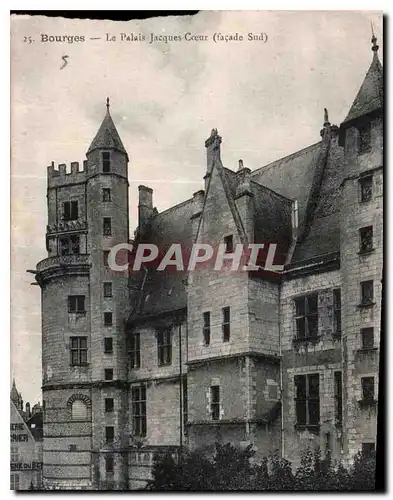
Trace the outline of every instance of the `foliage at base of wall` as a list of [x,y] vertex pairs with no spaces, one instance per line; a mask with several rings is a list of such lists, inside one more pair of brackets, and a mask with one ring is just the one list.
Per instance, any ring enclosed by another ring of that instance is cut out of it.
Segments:
[[291,462],[276,456],[271,456],[262,460],[259,464],[253,463],[254,452],[251,445],[244,449],[239,449],[229,444],[224,445],[216,443],[213,453],[207,450],[185,451],[176,458],[168,454],[155,457],[153,468],[153,479],[147,487],[150,491],[308,491],[375,491],[375,454],[365,456],[361,452],[356,456],[351,467],[345,468],[341,463],[332,461],[329,455],[322,457],[320,450],[313,452],[309,450],[305,451],[301,459],[301,465],[297,470],[293,470]]

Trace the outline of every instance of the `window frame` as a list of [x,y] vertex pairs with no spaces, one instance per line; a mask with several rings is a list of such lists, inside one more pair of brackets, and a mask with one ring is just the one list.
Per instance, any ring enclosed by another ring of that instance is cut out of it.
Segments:
[[132,332],[129,338],[129,349],[130,363],[131,369],[139,369],[141,365],[141,360],[140,337],[140,332]]
[[[303,341],[314,340],[318,339],[319,335],[319,315],[318,300],[319,296],[317,292],[301,296],[294,299],[295,309],[295,340]],[[314,331],[314,335],[310,335],[309,325],[310,319],[316,320],[316,327]],[[316,312],[310,312],[309,308],[309,304],[312,298],[316,301]],[[299,325],[302,320],[304,321],[304,335],[299,335]],[[301,309],[299,306],[302,300],[303,301],[303,305]],[[299,310],[303,311],[305,312],[299,312]]]
[[[363,327],[365,328],[361,328],[360,332],[361,334],[362,348],[363,350],[374,349],[375,347],[374,327]],[[371,334],[371,342],[365,342],[365,334]]]
[[343,420],[343,392],[342,375],[342,371],[334,371],[334,389],[335,411],[335,425],[341,427]]
[[[114,426],[105,426],[105,443],[108,444],[113,444],[115,440],[115,430]],[[109,434],[113,436],[112,437],[108,436]]]
[[[79,399],[76,399],[72,402],[71,407],[71,420],[74,421],[84,421],[88,420],[88,408],[86,404],[83,400]],[[84,411],[84,415],[81,417],[76,417],[74,414],[74,406],[75,404],[79,404],[83,405]]]
[[138,437],[146,437],[147,433],[147,393],[145,384],[140,384],[131,388],[132,417],[132,426],[134,435]]
[[[104,402],[105,408],[105,413],[113,413],[114,411],[114,398],[105,398]],[[111,402],[110,404],[108,403]]]
[[[375,377],[373,376],[363,376],[365,377],[361,377],[361,386],[362,402],[367,403],[373,403],[375,400]],[[366,385],[369,384],[368,386]]]
[[[113,381],[114,379],[114,372],[113,368],[105,368],[104,371],[104,380],[107,381]],[[109,374],[111,375],[109,378]]]
[[224,235],[225,254],[232,253],[234,252],[234,241],[233,234],[230,234],[225,236]]
[[112,236],[112,218],[110,217],[103,217],[102,226],[103,236]]
[[359,199],[360,203],[366,203],[372,200],[373,196],[373,176],[371,175],[366,175],[359,178]]
[[230,306],[227,306],[222,308],[222,341],[225,342],[229,342],[231,337],[231,311]]
[[[295,398],[296,427],[300,428],[319,429],[321,416],[320,413],[320,373],[309,373],[307,374],[299,374],[294,376]],[[310,395],[310,389],[311,385],[310,380],[313,376],[318,382],[317,386],[318,388],[318,396]],[[300,387],[299,380],[305,380],[304,389],[304,393],[299,396],[299,392],[298,388]],[[314,405],[318,417],[316,422],[313,422],[311,417],[312,413],[312,409]],[[305,413],[305,421],[300,421],[299,416],[301,413]],[[300,405],[304,404],[304,408],[305,409]],[[311,408],[309,407],[311,402]]]
[[[113,298],[113,283],[111,282],[105,281],[107,282],[103,282],[103,294],[104,298]],[[108,290],[109,288],[109,292]]]
[[112,327],[113,325],[113,312],[109,311],[105,311],[104,314],[104,326],[107,327]]
[[111,155],[110,151],[103,151],[101,152],[102,172],[105,173],[111,173]]
[[371,225],[369,226],[363,227],[359,229],[359,252],[360,254],[364,254],[372,252],[374,249],[374,237],[373,226]]
[[80,255],[80,235],[70,235],[68,236],[62,236],[58,238],[58,255],[62,256],[73,255]]
[[68,313],[71,314],[79,314],[83,315],[86,314],[86,296],[84,295],[68,295],[68,302],[67,300],[68,308]]
[[157,352],[158,366],[166,366],[172,364],[172,328],[162,328],[157,330]]
[[111,189],[109,188],[102,188],[102,202],[107,203],[112,201],[111,194]]
[[[367,280],[360,282],[361,296],[361,300],[360,305],[364,307],[365,306],[369,306],[374,304],[374,282],[371,278],[371,280]],[[370,296],[369,296],[365,293],[367,285],[368,286],[370,286],[371,292]]]
[[336,337],[340,337],[341,338],[342,333],[342,329],[341,306],[341,288],[335,288],[337,289],[333,289],[333,332]]
[[221,394],[220,385],[211,385],[210,388],[210,414],[211,420],[216,421],[222,420],[221,419]]
[[88,355],[87,336],[70,336],[69,340],[70,362],[70,366],[88,366]]
[[211,340],[211,313],[210,311],[206,311],[204,312],[203,313],[203,326],[202,330],[203,336],[203,342],[205,346],[210,346]]
[[[107,354],[113,354],[113,337],[104,337],[104,353]],[[110,343],[110,347],[109,349],[109,345]]]
[[[361,124],[358,124],[357,128],[358,134],[358,153],[361,154],[368,152],[371,150],[371,122],[368,121]],[[366,140],[364,139],[364,135],[366,132]]]

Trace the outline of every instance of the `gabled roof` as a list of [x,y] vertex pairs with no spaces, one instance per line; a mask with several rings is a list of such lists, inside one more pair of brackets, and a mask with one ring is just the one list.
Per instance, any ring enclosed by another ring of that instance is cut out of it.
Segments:
[[126,155],[128,155],[123,145],[120,137],[118,133],[109,111],[109,107],[108,105],[106,114],[102,123],[100,127],[87,152],[89,153],[96,149],[114,149],[121,152]]
[[373,59],[368,71],[348,114],[343,123],[343,124],[354,120],[362,116],[377,110],[383,107],[383,69],[378,57],[377,51],[374,51]]

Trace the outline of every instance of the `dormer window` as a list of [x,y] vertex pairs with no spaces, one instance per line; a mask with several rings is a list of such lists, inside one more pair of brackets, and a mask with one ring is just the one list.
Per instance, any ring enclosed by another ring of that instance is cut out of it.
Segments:
[[112,170],[111,169],[110,152],[102,152],[102,159],[103,171],[104,173],[108,173]]
[[364,123],[358,127],[359,137],[359,153],[363,153],[369,151],[371,147],[371,123]]
[[226,253],[230,253],[233,252],[234,247],[233,246],[233,235],[229,235],[224,237],[225,251]]

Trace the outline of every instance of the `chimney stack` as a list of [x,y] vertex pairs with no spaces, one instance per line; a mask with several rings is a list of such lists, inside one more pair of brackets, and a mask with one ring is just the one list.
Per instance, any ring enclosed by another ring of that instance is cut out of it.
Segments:
[[205,185],[207,185],[207,181],[211,174],[213,166],[215,160],[221,161],[220,156],[220,146],[222,139],[218,134],[217,128],[212,129],[210,137],[205,141],[206,152],[207,156],[207,171],[205,177]]
[[138,186],[139,194],[138,215],[138,219],[139,235],[143,235],[147,227],[152,216],[154,211],[153,206],[153,189],[142,185]]

